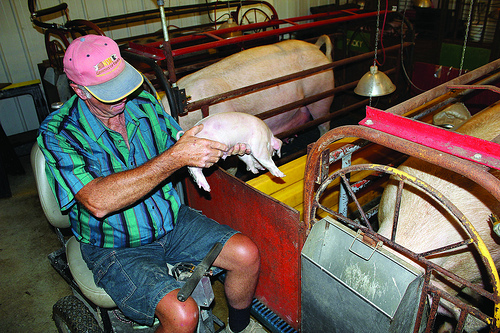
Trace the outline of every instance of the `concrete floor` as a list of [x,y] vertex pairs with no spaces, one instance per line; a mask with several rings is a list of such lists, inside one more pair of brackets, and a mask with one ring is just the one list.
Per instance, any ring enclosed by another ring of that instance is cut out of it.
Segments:
[[29,161],[29,156],[20,157],[27,174],[20,176],[8,176],[13,197],[0,200],[0,332],[58,332],[51,318],[53,304],[62,297],[71,293],[70,289],[66,283],[52,267],[46,255],[61,247],[51,227],[46,220],[40,205]]
[[[61,246],[52,228],[46,220],[39,202],[38,196],[29,160],[29,154],[20,158],[27,174],[19,176],[8,176],[13,197],[0,200],[0,332],[5,333],[16,332],[45,333],[58,332],[52,318],[52,306],[62,297],[72,293],[69,287],[62,277],[53,269],[47,257],[48,254],[56,250]],[[227,308],[223,292],[223,285],[217,281],[213,285],[216,297],[215,302],[214,314],[225,322],[227,318]]]

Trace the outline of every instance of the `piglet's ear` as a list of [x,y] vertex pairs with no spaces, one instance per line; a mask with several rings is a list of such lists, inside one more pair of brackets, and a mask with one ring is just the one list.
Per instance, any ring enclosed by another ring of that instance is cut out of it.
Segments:
[[271,145],[274,151],[277,153],[278,157],[281,157],[281,153],[282,141],[279,139],[275,137],[273,137],[271,141]]

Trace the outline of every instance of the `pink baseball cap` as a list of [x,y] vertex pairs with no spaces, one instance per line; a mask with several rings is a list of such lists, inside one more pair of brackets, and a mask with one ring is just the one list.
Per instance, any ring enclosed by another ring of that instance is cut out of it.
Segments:
[[112,103],[121,100],[137,89],[143,82],[143,78],[141,74],[121,57],[119,48],[115,41],[108,37],[97,35],[85,35],[76,39],[70,44],[65,53],[63,61],[64,65],[64,70],[69,80],[77,84],[85,87],[94,97],[103,102],[108,103]]

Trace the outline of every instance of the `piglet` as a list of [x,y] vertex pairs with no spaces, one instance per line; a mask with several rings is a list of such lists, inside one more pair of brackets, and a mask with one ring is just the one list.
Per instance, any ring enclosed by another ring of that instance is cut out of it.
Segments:
[[[283,177],[285,176],[276,166],[271,157],[276,153],[281,157],[281,150],[282,142],[278,138],[274,137],[270,129],[261,119],[249,114],[238,112],[225,112],[206,117],[194,125],[204,124],[203,129],[195,136],[220,142],[232,147],[239,143],[244,143],[252,152],[242,156],[238,156],[247,166],[247,170],[257,174],[261,170],[268,169],[275,177]],[[199,187],[208,192],[210,191],[210,187],[200,168],[194,167],[188,167],[189,172]],[[227,155],[221,157],[225,159]]]

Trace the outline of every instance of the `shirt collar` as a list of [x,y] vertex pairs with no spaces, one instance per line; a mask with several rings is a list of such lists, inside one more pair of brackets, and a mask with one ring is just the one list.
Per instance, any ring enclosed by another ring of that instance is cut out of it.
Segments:
[[[85,102],[81,99],[79,99],[78,104],[78,108],[81,112],[80,121],[87,132],[89,134],[94,136],[94,140],[98,141],[97,140],[108,129],[89,109]],[[137,119],[147,117],[137,106],[133,101],[127,101],[125,108],[125,118],[127,123],[139,124]]]

